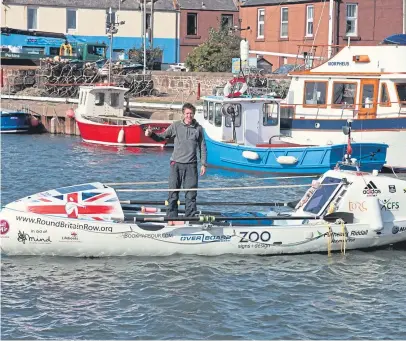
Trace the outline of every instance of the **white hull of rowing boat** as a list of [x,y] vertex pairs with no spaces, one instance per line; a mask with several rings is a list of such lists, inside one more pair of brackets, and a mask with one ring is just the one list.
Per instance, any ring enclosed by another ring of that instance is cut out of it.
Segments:
[[[396,232],[393,223],[385,224],[384,229],[377,233],[367,224],[337,224],[319,223],[315,225],[306,225],[240,226],[216,226],[188,225],[166,226],[156,231],[149,231],[140,227],[136,224],[90,221],[56,217],[20,212],[5,208],[1,213],[1,221],[7,221],[9,228],[8,234],[1,235],[1,252],[6,255],[50,255],[84,257],[128,256],[164,256],[176,254],[213,256],[225,254],[256,255],[268,255],[319,252],[338,251],[344,249],[363,249],[379,247],[396,243],[406,241],[406,228],[398,228]],[[406,221],[397,221],[397,225],[406,226]]]

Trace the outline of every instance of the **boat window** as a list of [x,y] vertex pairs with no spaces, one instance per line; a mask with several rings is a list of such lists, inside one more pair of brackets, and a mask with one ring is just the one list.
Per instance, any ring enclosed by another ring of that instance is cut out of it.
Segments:
[[327,82],[326,82],[305,81],[305,82],[304,105],[311,106],[326,105]]
[[119,93],[111,93],[110,96],[110,106],[114,107],[118,107],[119,105]]
[[206,101],[204,101],[203,106],[203,115],[204,119],[206,119],[207,121],[208,115],[208,102]]
[[310,199],[307,203],[303,210],[307,212],[315,214],[319,214],[325,205],[329,202],[332,195],[340,184],[342,180],[338,178],[326,177],[322,182],[320,187],[316,190]]
[[80,91],[79,96],[79,105],[84,104],[82,103],[83,95],[83,91]]
[[100,106],[104,104],[104,100],[105,94],[101,92],[97,92],[96,94],[95,92],[95,105]]
[[289,119],[293,119],[293,118],[295,114],[295,106],[281,106],[280,109],[280,116],[282,120],[282,118]]
[[217,127],[221,127],[222,123],[222,104],[218,103],[217,102],[215,106],[215,110],[214,125]]
[[332,105],[336,107],[343,107],[345,108],[350,107],[354,107],[356,97],[357,83],[355,82],[348,83],[340,82],[333,82],[333,88]]
[[214,113],[214,103],[210,102],[209,104],[209,108],[208,117],[210,123],[213,123]]
[[83,104],[86,104],[87,94],[87,92],[84,92],[83,95]]
[[263,125],[266,126],[274,126],[278,125],[279,121],[278,112],[279,107],[277,103],[273,102],[271,103],[267,103],[263,104],[263,109],[262,107],[263,113]]
[[[241,125],[241,121],[242,111],[241,106],[240,104],[236,104],[235,106],[234,104],[235,114],[235,127],[240,127]],[[230,115],[226,115],[225,118],[225,126],[227,127],[231,127],[232,124],[232,120]]]
[[380,100],[380,106],[391,106],[390,98],[389,95],[388,88],[386,83],[382,83],[381,85]]
[[398,94],[399,102],[406,102],[406,82],[405,84],[401,84],[399,83],[397,84],[396,85],[397,92]]

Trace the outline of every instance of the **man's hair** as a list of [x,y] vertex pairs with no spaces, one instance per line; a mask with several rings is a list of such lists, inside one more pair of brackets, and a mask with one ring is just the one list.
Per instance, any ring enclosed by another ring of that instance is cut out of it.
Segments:
[[185,109],[188,109],[192,110],[192,111],[194,115],[196,111],[196,107],[190,103],[185,103],[182,108],[182,113],[186,112],[185,111]]

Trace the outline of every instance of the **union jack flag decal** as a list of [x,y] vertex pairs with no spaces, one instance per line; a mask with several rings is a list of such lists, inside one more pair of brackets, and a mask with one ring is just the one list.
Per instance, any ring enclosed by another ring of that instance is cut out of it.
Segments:
[[[29,197],[26,207],[28,212],[47,215],[52,215],[77,219],[107,220],[111,220],[113,215],[115,219],[123,215],[121,206],[113,188],[96,186],[90,184],[85,187],[75,186],[62,188],[42,193]],[[71,192],[69,190],[78,190]]]

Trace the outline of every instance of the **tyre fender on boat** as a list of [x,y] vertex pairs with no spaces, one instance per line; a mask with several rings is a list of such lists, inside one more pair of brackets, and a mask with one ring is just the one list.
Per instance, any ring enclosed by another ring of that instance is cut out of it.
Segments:
[[117,142],[120,143],[124,143],[125,136],[125,132],[123,128],[121,128],[121,130],[119,132]]
[[[236,78],[231,79],[233,80],[228,81],[224,88],[224,96],[229,98],[233,98],[238,97],[245,93],[248,87],[248,86],[244,77],[238,77]],[[234,92],[231,92],[233,88],[234,88],[236,83],[241,83],[242,85],[241,89],[238,90]]]

